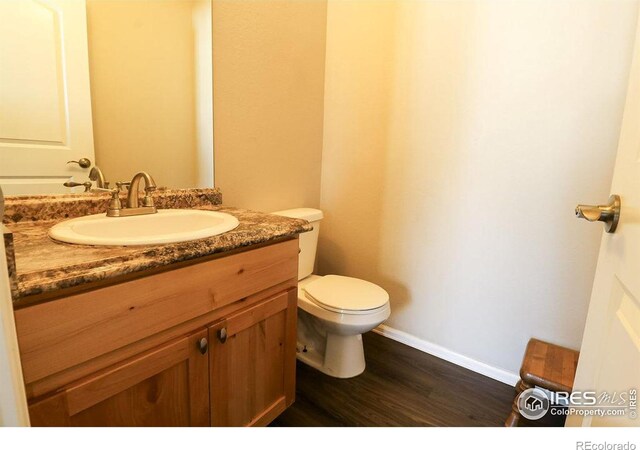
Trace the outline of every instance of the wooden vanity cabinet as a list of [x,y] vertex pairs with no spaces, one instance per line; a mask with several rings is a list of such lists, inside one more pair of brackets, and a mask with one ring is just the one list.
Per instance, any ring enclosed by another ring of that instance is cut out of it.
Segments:
[[265,426],[293,403],[295,394],[298,240],[286,241],[86,292],[17,310],[15,316],[32,426]]
[[208,335],[206,330],[202,329],[104,370],[71,384],[55,395],[30,405],[29,410],[32,426],[206,426],[210,425],[208,401],[205,394],[209,388],[209,373],[208,354],[200,351],[199,342]]
[[211,376],[210,383],[211,409],[212,426],[248,426],[268,424],[292,403],[295,395],[296,291],[290,290],[279,295],[268,302],[262,303],[232,315],[209,328]]

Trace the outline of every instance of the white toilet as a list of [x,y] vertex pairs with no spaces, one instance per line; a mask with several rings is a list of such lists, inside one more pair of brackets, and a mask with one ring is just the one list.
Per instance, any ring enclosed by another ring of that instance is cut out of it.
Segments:
[[389,296],[385,290],[375,284],[355,278],[332,275],[320,276],[312,274],[315,260],[322,211],[310,208],[298,208],[272,213],[277,215],[308,220],[314,227],[313,231],[301,234],[298,276],[298,322],[297,355],[299,360],[329,375],[340,378],[349,378],[361,374],[365,368],[365,361],[361,334],[371,330],[386,320],[390,314]]

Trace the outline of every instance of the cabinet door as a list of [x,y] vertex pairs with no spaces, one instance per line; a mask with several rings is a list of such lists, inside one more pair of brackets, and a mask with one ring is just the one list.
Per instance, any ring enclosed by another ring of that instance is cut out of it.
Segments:
[[295,400],[295,361],[297,297],[296,289],[292,289],[231,316],[211,327],[209,332],[211,371],[211,420],[213,426],[265,426],[281,413]]
[[203,329],[188,336],[180,338],[111,367],[70,385],[53,396],[33,404],[29,408],[32,426],[209,426],[209,420],[209,367],[206,342],[207,330]]

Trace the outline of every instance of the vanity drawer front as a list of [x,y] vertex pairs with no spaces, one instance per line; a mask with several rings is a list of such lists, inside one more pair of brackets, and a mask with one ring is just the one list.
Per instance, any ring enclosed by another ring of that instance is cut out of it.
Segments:
[[63,298],[15,311],[16,324],[25,381],[30,383],[153,335],[278,284],[297,277],[298,239],[287,241],[213,260]]

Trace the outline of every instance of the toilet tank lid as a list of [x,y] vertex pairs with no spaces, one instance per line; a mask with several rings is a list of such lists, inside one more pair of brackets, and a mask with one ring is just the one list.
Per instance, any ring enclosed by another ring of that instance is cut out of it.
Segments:
[[306,220],[310,222],[321,220],[323,217],[323,213],[321,210],[312,208],[295,208],[293,209],[283,210],[271,213],[272,214],[291,218],[302,219]]

